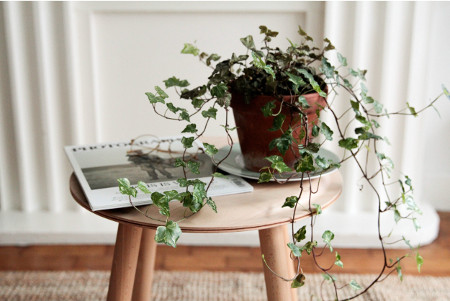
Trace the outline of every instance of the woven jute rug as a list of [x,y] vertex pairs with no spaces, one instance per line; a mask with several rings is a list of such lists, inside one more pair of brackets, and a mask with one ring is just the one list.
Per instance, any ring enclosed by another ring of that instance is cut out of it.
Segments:
[[[263,273],[219,272],[171,272],[157,271],[153,285],[153,301],[160,301],[164,300],[173,301],[248,301],[255,301],[266,300]],[[0,272],[0,300],[40,300],[44,301],[59,300],[106,300],[109,272],[97,271],[68,271],[66,272]],[[396,276],[392,276],[379,284],[362,297],[358,297],[356,300],[403,300],[407,301],[426,300],[446,301],[450,300],[450,277],[428,277],[406,276],[402,283]],[[319,292],[323,277],[317,274],[307,276],[306,285],[298,289],[299,300],[321,300]],[[361,285],[368,284],[374,275],[359,275],[339,274],[337,280],[348,282],[353,279]],[[321,297],[333,300],[331,293],[325,292]]]

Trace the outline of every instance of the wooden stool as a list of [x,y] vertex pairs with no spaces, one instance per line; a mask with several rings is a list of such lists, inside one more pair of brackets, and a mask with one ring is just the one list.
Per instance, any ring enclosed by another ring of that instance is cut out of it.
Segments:
[[[281,208],[287,196],[299,195],[299,182],[293,182],[282,185],[271,183],[258,184],[251,182],[254,187],[254,192],[215,197],[218,213],[213,212],[210,208],[205,208],[193,216],[182,221],[178,224],[184,233],[222,233],[255,230],[259,230],[259,235],[261,251],[270,267],[279,274],[286,277],[291,277],[295,275],[294,266],[289,257],[289,249],[286,245],[289,241],[288,226],[292,219],[292,208]],[[164,223],[148,219],[133,208],[123,208],[110,210],[96,211],[92,213],[119,223],[109,286],[108,300],[126,301],[131,300],[150,300],[156,249],[156,243],[154,239],[156,228]],[[311,203],[319,204],[323,209],[327,207],[339,197],[342,189],[342,179],[340,173],[336,171],[321,178],[319,191],[312,196]],[[296,300],[296,291],[290,287],[290,283],[279,279],[264,266],[264,272],[268,301]],[[82,207],[92,212],[76,177],[73,173],[70,179],[70,189],[73,197]],[[298,206],[296,220],[309,216],[308,207],[309,184],[304,184],[305,192],[300,202],[303,206]],[[170,202],[171,210],[171,219],[180,220],[183,216],[185,210],[179,202]],[[156,206],[151,206],[147,213],[154,218],[162,219]],[[318,180],[313,180],[312,184],[315,191]]]

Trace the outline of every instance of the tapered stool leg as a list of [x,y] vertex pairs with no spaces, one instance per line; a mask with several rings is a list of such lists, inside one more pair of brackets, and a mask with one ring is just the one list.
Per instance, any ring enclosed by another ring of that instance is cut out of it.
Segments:
[[143,229],[140,247],[139,256],[134,285],[132,301],[151,301],[151,291],[154,272],[154,268],[156,251],[156,243],[154,239],[155,234],[157,230],[149,229]]
[[108,301],[129,301],[132,297],[133,287],[135,276],[141,238],[142,228],[126,224],[119,224],[114,252],[113,262],[111,270],[111,273],[107,298]]
[[[261,253],[263,254],[268,265],[273,271],[286,278],[290,278],[294,276],[295,272],[293,263],[290,259],[290,253],[286,243],[289,243],[287,225],[267,229],[259,230],[259,236],[261,249]],[[296,290],[291,288],[291,283],[281,279],[275,275],[264,265],[264,274],[266,286],[268,301],[290,300],[295,301],[297,300]]]

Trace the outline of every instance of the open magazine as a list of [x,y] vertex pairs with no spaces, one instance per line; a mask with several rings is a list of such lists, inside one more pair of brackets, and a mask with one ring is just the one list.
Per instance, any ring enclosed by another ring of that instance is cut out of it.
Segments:
[[[184,177],[182,168],[174,166],[177,158],[182,158],[184,149],[180,137],[170,137],[160,138],[149,136],[128,143],[122,142],[80,146],[66,146],[65,151],[93,211],[131,206],[128,197],[119,193],[117,178],[128,178],[132,185],[136,185],[138,181],[144,181],[152,192],[156,191],[160,192],[170,190],[184,191],[186,188],[179,187],[176,179]],[[216,176],[208,191],[209,197],[248,192],[253,191],[253,187],[241,178],[232,175],[228,175],[224,178]],[[208,184],[215,169],[210,157],[203,152],[203,145],[199,142],[193,145],[184,156],[199,163],[199,174],[187,173],[188,179],[199,179]],[[137,205],[151,204],[150,196],[139,192],[132,204]]]

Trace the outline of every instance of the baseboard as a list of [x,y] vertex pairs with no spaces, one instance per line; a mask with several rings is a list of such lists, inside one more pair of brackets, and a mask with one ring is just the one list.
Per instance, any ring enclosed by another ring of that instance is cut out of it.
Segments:
[[[0,245],[33,245],[56,244],[114,244],[117,223],[100,218],[96,215],[77,212],[54,213],[46,212],[25,213],[21,212],[2,212],[0,216]],[[328,229],[333,230],[335,237],[333,246],[343,248],[379,248],[375,214],[363,213],[351,215],[341,212],[336,212],[329,210],[319,216],[315,228],[315,236],[320,245],[322,233]],[[403,233],[412,245],[427,245],[436,239],[439,231],[439,217],[433,207],[426,205],[422,205],[423,215],[418,218],[422,227],[417,233],[410,222],[400,222],[392,233],[389,240],[396,241],[403,238],[399,233]],[[191,245],[216,246],[259,246],[258,231],[250,231],[221,234],[183,234],[178,244]],[[383,219],[383,229],[387,235],[395,225],[393,218]],[[400,242],[393,245],[388,245],[387,248],[407,248],[406,244]],[[303,222],[309,225],[309,219]],[[299,222],[298,227],[304,225]]]

